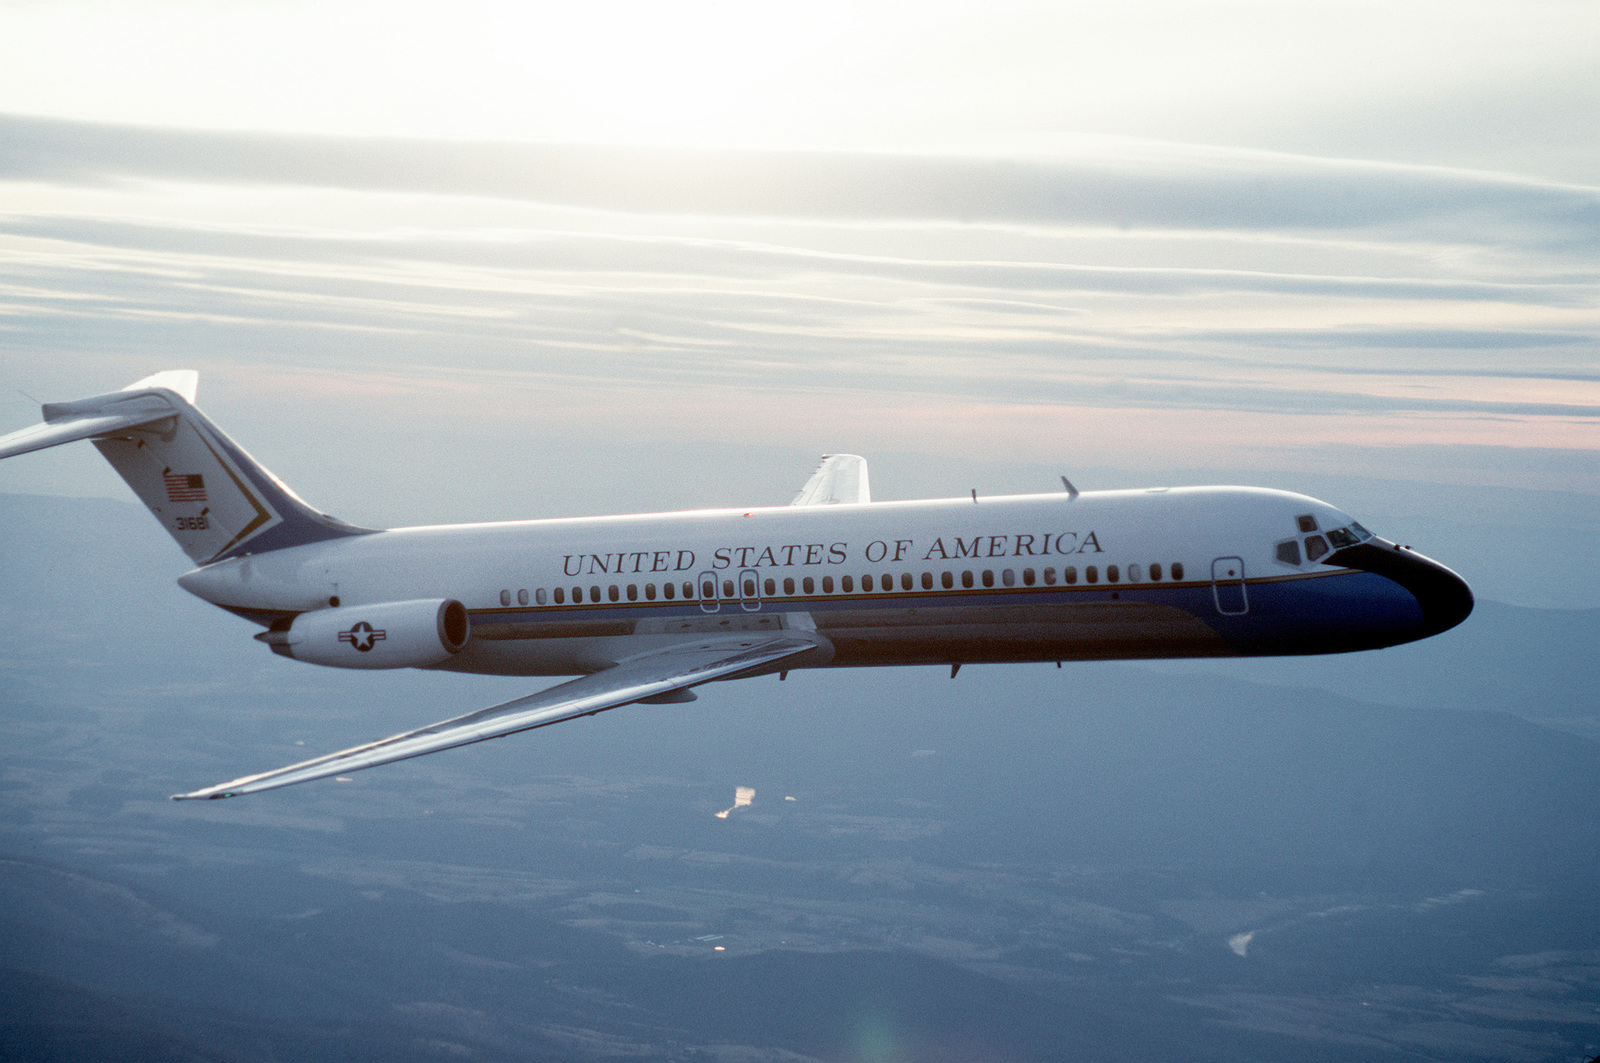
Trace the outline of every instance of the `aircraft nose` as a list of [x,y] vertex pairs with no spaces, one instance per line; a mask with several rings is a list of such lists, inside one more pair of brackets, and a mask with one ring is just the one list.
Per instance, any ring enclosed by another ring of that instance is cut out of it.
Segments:
[[1457,573],[1430,558],[1387,541],[1375,537],[1366,542],[1337,551],[1328,558],[1329,562],[1382,575],[1406,588],[1416,599],[1423,612],[1423,629],[1417,637],[1422,638],[1443,632],[1461,623],[1473,610],[1474,598],[1469,586]]

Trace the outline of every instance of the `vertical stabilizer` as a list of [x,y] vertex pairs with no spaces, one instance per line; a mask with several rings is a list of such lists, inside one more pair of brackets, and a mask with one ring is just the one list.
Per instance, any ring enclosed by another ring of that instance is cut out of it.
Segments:
[[42,407],[44,424],[0,438],[0,458],[80,439],[90,439],[192,560],[201,565],[245,552],[260,552],[367,532],[316,512],[216,427],[192,405],[199,376],[191,370],[156,373],[116,393]]

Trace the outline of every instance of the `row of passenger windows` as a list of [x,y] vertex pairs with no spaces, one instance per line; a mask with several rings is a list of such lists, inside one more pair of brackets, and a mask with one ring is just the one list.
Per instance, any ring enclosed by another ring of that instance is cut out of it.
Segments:
[[[1081,576],[1076,566],[1066,566],[1058,572],[1054,567],[1034,568],[973,571],[912,574],[904,571],[898,575],[898,588],[905,591],[942,589],[985,587],[1078,584]],[[695,581],[679,583],[618,585],[539,588],[532,592],[532,602],[537,605],[613,601],[697,600]],[[818,594],[836,594],[835,576],[763,579],[759,597],[785,596]],[[698,589],[699,600],[757,599],[757,576],[746,574],[737,579],[725,579],[703,578]],[[1123,568],[1115,564],[1104,566],[1104,580],[1109,583],[1155,581],[1162,581],[1165,572],[1161,563],[1151,563],[1147,569],[1136,562]],[[892,573],[862,575],[859,580],[860,593],[895,591],[897,580]],[[1102,581],[1101,567],[1088,564],[1082,572],[1082,581],[1093,585]],[[849,574],[837,578],[838,593],[857,593],[857,580]],[[1165,571],[1175,581],[1185,578],[1182,562],[1172,562]],[[528,589],[515,591],[515,604],[526,606],[531,603]],[[512,606],[514,592],[504,589],[499,594],[501,606]]]

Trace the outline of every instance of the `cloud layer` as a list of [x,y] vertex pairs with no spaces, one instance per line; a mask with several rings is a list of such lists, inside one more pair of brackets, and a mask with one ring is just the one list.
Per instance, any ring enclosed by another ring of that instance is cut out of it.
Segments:
[[[1261,469],[1600,493],[1600,291],[1592,268],[1600,215],[1595,190],[1492,174],[1126,141],[1086,141],[1081,151],[1036,158],[650,149],[191,132],[0,117],[0,340],[6,384],[51,400],[102,391],[164,367],[196,366],[206,377],[201,400],[274,466],[306,493],[355,518],[383,524],[396,491],[448,491],[459,475],[403,476],[385,455],[434,439],[449,468],[472,467],[489,513],[542,513],[534,487],[555,454],[644,470],[695,447],[917,455],[928,469],[972,463],[1128,470],[1141,482],[1204,477],[1251,481]],[[664,487],[660,501],[629,495],[614,507],[684,504]],[[792,457],[773,480],[790,489]],[[14,397],[15,427],[33,414]]]
[[0,116],[0,178],[51,182],[134,179],[281,185],[493,197],[629,213],[873,222],[932,221],[1040,226],[1316,232],[1402,231],[1411,234],[1586,252],[1600,246],[1600,189],[1478,172],[1119,140],[1086,140],[1084,152],[1070,157],[1010,158],[872,153],[645,148],[602,145],[485,143],[152,129]]

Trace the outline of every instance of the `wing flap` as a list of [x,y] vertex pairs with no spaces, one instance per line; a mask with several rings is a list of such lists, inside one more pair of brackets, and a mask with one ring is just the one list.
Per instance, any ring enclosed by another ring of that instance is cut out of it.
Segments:
[[173,800],[214,799],[267,790],[345,773],[541,727],[716,680],[767,669],[775,663],[815,651],[823,645],[816,636],[786,634],[778,636],[697,640],[624,660],[609,668],[513,701],[271,771],[173,796]]

